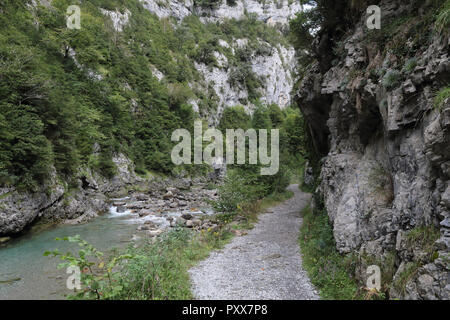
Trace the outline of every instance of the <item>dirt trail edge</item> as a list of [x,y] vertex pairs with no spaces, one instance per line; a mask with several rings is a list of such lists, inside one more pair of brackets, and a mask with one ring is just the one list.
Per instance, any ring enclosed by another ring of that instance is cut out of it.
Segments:
[[254,300],[266,299],[275,300],[310,300],[319,299],[317,292],[312,285],[306,273],[302,268],[300,250],[298,243],[299,229],[302,222],[300,211],[309,203],[310,195],[302,192],[298,189],[298,185],[291,185],[288,189],[295,193],[292,198],[260,215],[255,227],[244,236],[235,238],[221,250],[212,252],[210,256],[189,271],[193,285],[192,289],[196,299],[219,300],[245,299]]

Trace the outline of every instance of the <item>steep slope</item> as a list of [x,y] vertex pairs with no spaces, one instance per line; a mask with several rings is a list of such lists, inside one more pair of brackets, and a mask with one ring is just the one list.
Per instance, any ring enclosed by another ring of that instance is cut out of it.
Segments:
[[[373,264],[381,267],[383,291],[388,291],[389,298],[426,299],[449,299],[450,197],[450,102],[448,92],[450,74],[448,24],[439,29],[435,22],[437,16],[447,10],[443,1],[398,1],[384,0],[379,3],[382,15],[382,26],[380,30],[367,30],[365,14],[343,34],[334,39],[332,47],[309,66],[300,84],[296,99],[308,123],[310,134],[320,173],[318,189],[333,226],[337,249],[344,254],[355,253],[358,258],[357,276],[365,284],[367,266]],[[333,33],[321,33],[315,44],[317,50]]]
[[[212,57],[195,61],[195,67],[201,74],[206,86],[200,90],[210,92],[217,107],[207,116],[212,124],[217,124],[223,111],[227,106],[244,105],[249,112],[254,108],[254,102],[257,98],[263,103],[269,104],[274,103],[283,108],[290,105],[296,63],[295,56],[295,51],[289,43],[275,30],[286,31],[290,19],[301,10],[299,3],[286,1],[266,1],[262,3],[258,1],[235,1],[231,4],[227,1],[164,1],[142,0],[142,5],[160,18],[174,18],[177,23],[182,23],[183,19],[193,14],[199,17],[200,21],[206,24],[215,23],[227,23],[230,19],[239,20],[254,19],[270,27],[255,35],[250,30],[251,26],[241,25],[242,30],[225,29],[223,34],[205,44]],[[201,112],[201,101],[195,98],[190,101],[197,112]],[[200,84],[192,84],[192,88]]]
[[177,1],[99,0],[80,3],[81,15],[81,30],[66,29],[66,9],[74,3],[68,0],[40,1],[16,1],[4,0],[0,13],[0,186],[0,235],[12,235],[20,232],[39,217],[51,220],[74,219],[86,220],[106,209],[106,196],[121,192],[127,187],[150,177],[152,172],[174,175],[187,175],[202,172],[203,168],[174,166],[170,158],[173,143],[170,139],[172,131],[179,128],[192,129],[194,119],[201,118],[211,125],[217,125],[225,108],[242,104],[250,114],[255,106],[275,103],[283,108],[291,103],[291,92],[296,67],[295,52],[285,39],[287,20],[301,8],[287,1],[233,1]]

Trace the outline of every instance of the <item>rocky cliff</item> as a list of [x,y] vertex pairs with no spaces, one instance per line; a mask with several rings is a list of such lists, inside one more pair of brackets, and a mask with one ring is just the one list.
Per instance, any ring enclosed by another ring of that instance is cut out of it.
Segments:
[[[292,103],[291,96],[297,63],[295,57],[295,50],[288,42],[268,43],[262,39],[257,39],[258,43],[255,47],[250,46],[249,38],[235,38],[228,42],[223,39],[219,39],[219,45],[231,51],[231,57],[217,51],[213,53],[217,61],[217,65],[211,66],[204,63],[196,63],[196,68],[202,75],[204,82],[200,84],[196,83],[190,84],[193,88],[201,86],[203,91],[207,91],[209,86],[212,86],[218,109],[206,116],[211,124],[218,124],[224,109],[228,106],[243,105],[249,113],[254,109],[251,94],[245,86],[233,84],[233,69],[229,60],[235,58],[237,50],[247,50],[248,60],[252,71],[261,81],[261,86],[258,90],[261,102],[268,104],[276,103],[283,109]],[[190,0],[184,1],[163,1],[141,0],[142,5],[160,18],[174,18],[178,23],[192,14],[199,16],[202,23],[221,23],[229,19],[241,20],[251,16],[278,30],[280,34],[288,28],[289,20],[295,16],[301,9],[300,3],[296,1],[270,1],[242,0],[234,1],[232,5],[225,1],[216,1],[217,5],[209,7],[199,5]],[[194,106],[196,111],[200,111],[199,100],[193,99],[189,102]],[[156,70],[155,73],[159,74],[159,78],[163,78],[164,74]]]
[[230,1],[210,1],[211,5],[203,5],[196,3],[202,1],[186,0],[177,0],[173,1],[165,0],[161,1],[149,0],[139,0],[145,8],[154,13],[160,18],[172,17],[178,20],[181,20],[190,15],[195,14],[199,15],[204,22],[222,22],[227,19],[241,19],[250,14],[256,15],[257,19],[268,23],[272,26],[282,28],[287,26],[290,19],[294,17],[296,13],[301,10],[300,2],[287,0],[273,1],[242,0]]
[[[337,249],[344,254],[356,254],[358,262],[357,275],[365,284],[367,265],[375,264],[381,267],[383,288],[391,298],[422,299],[449,299],[450,193],[450,99],[445,95],[438,103],[435,97],[447,87],[450,78],[449,43],[448,33],[438,32],[432,23],[435,10],[429,2],[397,1],[381,0],[382,26],[380,30],[367,30],[365,14],[335,45],[333,53],[320,57],[308,69],[299,86],[296,99],[307,121],[315,152],[320,157],[320,181],[317,191],[323,198],[325,207],[333,226]],[[322,43],[319,37],[316,48]]]
[[132,185],[136,185],[144,180],[134,174],[132,162],[121,153],[112,159],[117,168],[117,174],[113,179],[108,179],[87,168],[80,169],[75,178],[77,185],[69,185],[57,176],[54,169],[48,182],[35,192],[21,192],[12,187],[0,189],[0,235],[13,235],[19,233],[32,223],[42,219],[46,222],[56,222],[66,220],[66,223],[81,223],[86,222],[102,213],[106,212],[109,208],[108,197],[122,194]]

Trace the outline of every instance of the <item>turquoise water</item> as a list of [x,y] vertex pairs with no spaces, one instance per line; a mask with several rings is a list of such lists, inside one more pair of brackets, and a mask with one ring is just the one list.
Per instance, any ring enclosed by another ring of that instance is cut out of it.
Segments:
[[86,224],[80,225],[68,225],[58,226],[38,233],[26,235],[10,242],[0,247],[0,299],[63,299],[65,294],[71,293],[66,287],[67,274],[64,269],[58,270],[57,265],[61,262],[58,258],[44,257],[43,253],[48,250],[58,249],[63,252],[76,250],[77,245],[61,241],[55,241],[54,238],[79,235],[99,249],[103,251],[127,245],[136,231],[136,222],[126,213],[118,214],[113,207],[109,214],[101,216]]

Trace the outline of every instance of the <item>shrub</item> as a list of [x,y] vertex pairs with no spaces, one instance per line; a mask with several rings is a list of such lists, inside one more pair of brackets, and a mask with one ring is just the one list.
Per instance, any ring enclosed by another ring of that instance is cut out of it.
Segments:
[[234,107],[230,107],[225,109],[220,120],[218,128],[224,132],[227,129],[241,129],[245,130],[249,128],[250,124],[250,117],[242,106],[236,106]]
[[249,175],[247,170],[246,171],[240,168],[228,170],[224,183],[218,190],[219,198],[214,204],[215,209],[222,212],[231,213],[235,213],[238,208],[238,206],[246,202],[251,202],[261,198],[265,195],[264,187],[257,183],[256,182],[256,175]]
[[403,68],[403,71],[407,73],[409,73],[413,71],[417,65],[417,59],[415,58],[411,58],[407,60]]
[[389,70],[384,76],[382,80],[382,85],[387,89],[392,89],[398,85],[401,79],[401,74],[399,71],[395,70]]
[[78,236],[60,239],[78,244],[80,248],[77,255],[70,252],[63,254],[57,250],[44,252],[45,256],[59,257],[63,261],[57,268],[73,266],[79,267],[82,271],[81,276],[82,289],[69,296],[70,299],[123,300],[184,300],[193,298],[190,288],[191,284],[188,271],[195,263],[207,256],[210,250],[220,248],[231,236],[229,232],[223,229],[213,232],[204,232],[197,234],[185,228],[176,228],[158,237],[154,243],[146,241],[137,248],[131,247],[123,250],[107,253],[101,252]]
[[327,214],[324,210],[314,211],[308,206],[302,211],[303,223],[300,232],[299,241],[303,256],[303,266],[306,270],[314,286],[320,291],[321,299],[342,300],[362,298],[358,294],[358,285],[354,277],[354,270],[356,263],[351,255],[345,256],[341,255],[336,251],[336,247],[333,235],[333,230]]

